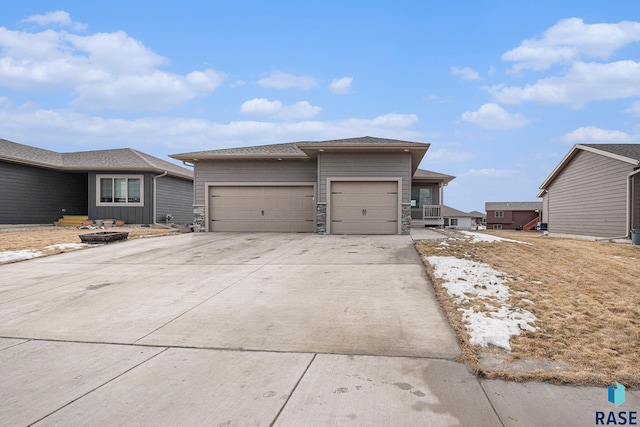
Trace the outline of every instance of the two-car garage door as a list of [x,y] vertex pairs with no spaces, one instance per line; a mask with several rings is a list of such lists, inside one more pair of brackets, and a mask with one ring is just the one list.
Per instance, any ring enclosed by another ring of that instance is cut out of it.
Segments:
[[[214,185],[209,188],[209,231],[248,232],[314,232],[316,207],[313,185],[287,185],[257,186]],[[329,212],[328,210],[329,230],[330,234],[397,234],[399,215],[399,181],[335,181],[331,182],[328,186]]]
[[209,189],[209,231],[216,231],[286,232],[313,232],[315,228],[314,223],[315,211],[314,190],[313,186],[299,186],[214,186]]

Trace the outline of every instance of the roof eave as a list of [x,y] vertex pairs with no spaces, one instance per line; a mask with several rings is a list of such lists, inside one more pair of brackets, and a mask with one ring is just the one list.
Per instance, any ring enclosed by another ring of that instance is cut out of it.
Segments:
[[197,162],[203,160],[230,160],[263,159],[307,159],[310,157],[305,154],[283,153],[285,154],[209,154],[204,154],[200,155],[193,153],[188,153],[184,154],[176,154],[168,156],[178,160]]

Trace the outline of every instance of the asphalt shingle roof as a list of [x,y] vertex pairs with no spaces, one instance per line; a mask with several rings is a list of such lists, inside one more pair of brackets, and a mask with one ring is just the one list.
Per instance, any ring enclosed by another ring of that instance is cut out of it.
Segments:
[[60,170],[77,171],[110,170],[135,171],[148,171],[162,173],[166,170],[170,175],[193,180],[193,173],[187,169],[139,151],[130,148],[61,153],[20,144],[0,139],[0,159],[8,161]]
[[543,202],[485,202],[485,210],[488,211],[500,210],[513,211],[529,211],[542,210],[543,206]]
[[308,148],[315,145],[320,146],[360,146],[364,147],[387,146],[393,146],[395,145],[405,147],[414,146],[418,148],[426,149],[429,144],[414,142],[366,136],[365,137],[320,141],[303,141],[277,144],[253,146],[219,149],[185,153],[171,155],[171,157],[185,159],[190,159],[205,158],[213,156],[218,157],[223,157],[227,156],[231,157],[274,156],[278,155],[308,157],[300,147]]
[[442,208],[442,216],[445,217],[474,217],[473,213],[468,213],[461,211],[458,210],[445,205],[443,205]]
[[626,157],[640,161],[640,144],[579,144],[581,145],[600,150],[608,152],[614,154]]
[[432,171],[421,169],[417,169],[413,176],[415,178],[442,180],[448,183],[449,181],[454,180],[455,176],[448,175]]

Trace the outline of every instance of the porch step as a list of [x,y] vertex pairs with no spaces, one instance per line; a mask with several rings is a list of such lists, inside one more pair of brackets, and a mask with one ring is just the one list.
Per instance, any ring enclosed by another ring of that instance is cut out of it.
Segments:
[[82,226],[82,221],[90,219],[87,215],[64,215],[62,218],[54,222],[54,225],[59,226],[75,226],[77,227]]

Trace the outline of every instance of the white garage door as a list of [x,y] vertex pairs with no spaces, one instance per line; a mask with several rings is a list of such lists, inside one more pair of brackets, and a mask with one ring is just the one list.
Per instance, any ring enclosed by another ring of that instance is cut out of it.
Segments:
[[398,234],[398,181],[345,182],[339,181],[331,183],[331,230],[331,234]]
[[209,231],[216,231],[284,232],[314,232],[315,207],[313,186],[215,186],[210,188],[209,199]]

